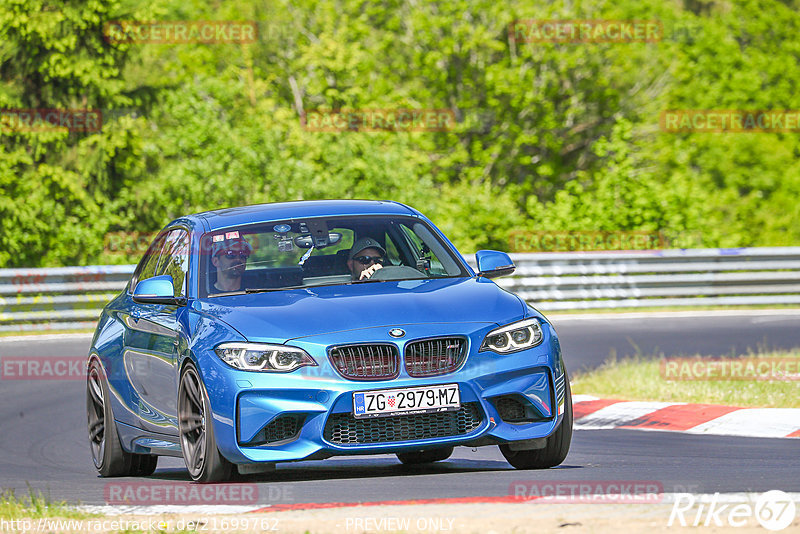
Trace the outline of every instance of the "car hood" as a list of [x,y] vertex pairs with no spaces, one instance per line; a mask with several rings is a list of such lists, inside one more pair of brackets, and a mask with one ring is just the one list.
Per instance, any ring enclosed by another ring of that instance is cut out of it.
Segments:
[[483,278],[457,278],[374,282],[358,284],[303,288],[261,293],[210,298],[194,301],[194,310],[224,322],[241,333],[248,341],[283,342],[295,338],[356,329],[419,323],[471,323],[475,322],[504,324],[522,318],[525,312],[525,304],[521,299]]

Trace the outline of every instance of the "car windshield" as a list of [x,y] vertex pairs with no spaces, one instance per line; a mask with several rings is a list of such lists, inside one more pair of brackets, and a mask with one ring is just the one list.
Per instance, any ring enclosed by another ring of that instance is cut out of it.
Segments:
[[199,290],[202,298],[254,292],[282,290],[294,288],[400,280],[461,277],[469,276],[462,262],[450,248],[439,239],[431,227],[419,219],[411,217],[362,216],[294,219],[227,228],[205,234],[201,242]]

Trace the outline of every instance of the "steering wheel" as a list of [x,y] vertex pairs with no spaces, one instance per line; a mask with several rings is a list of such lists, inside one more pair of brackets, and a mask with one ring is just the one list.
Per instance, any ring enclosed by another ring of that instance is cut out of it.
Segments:
[[399,265],[397,266],[387,266],[375,271],[369,279],[372,280],[392,280],[415,279],[428,278],[425,274],[412,267],[403,265]]

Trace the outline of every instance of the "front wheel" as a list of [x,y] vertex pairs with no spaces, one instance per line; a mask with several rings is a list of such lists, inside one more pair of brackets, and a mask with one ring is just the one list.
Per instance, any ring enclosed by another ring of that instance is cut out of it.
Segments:
[[89,366],[87,376],[87,412],[90,448],[94,464],[100,475],[104,477],[129,476],[149,476],[154,472],[157,466],[158,457],[153,455],[128,453],[122,448],[110,403],[110,396],[106,377],[101,365],[97,360],[92,360]]
[[133,455],[125,451],[121,445],[111,407],[109,390],[103,369],[98,360],[92,360],[89,365],[87,377],[87,413],[90,448],[94,465],[101,476],[106,477],[125,476],[129,474]]
[[573,417],[571,391],[568,377],[565,371],[565,403],[563,419],[558,429],[547,438],[545,447],[541,449],[515,451],[511,450],[509,445],[500,445],[500,449],[503,455],[510,464],[517,469],[540,469],[553,467],[561,464],[567,456],[571,442],[573,423]]
[[217,482],[229,480],[234,466],[222,456],[217,447],[212,424],[212,411],[206,390],[194,365],[188,364],[181,376],[178,394],[178,410],[180,442],[185,463],[193,480],[199,482]]

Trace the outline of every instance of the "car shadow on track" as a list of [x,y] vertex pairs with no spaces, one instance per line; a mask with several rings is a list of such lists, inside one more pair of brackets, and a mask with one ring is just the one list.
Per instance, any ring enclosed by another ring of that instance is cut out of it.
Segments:
[[[259,482],[284,482],[344,479],[394,477],[399,477],[487,472],[516,471],[506,461],[485,460],[453,459],[426,465],[404,465],[393,459],[371,459],[369,460],[351,460],[300,462],[286,463],[269,472],[249,475],[237,475],[236,481]],[[158,470],[148,479],[177,480],[191,481],[187,470],[179,468],[163,468]]]

